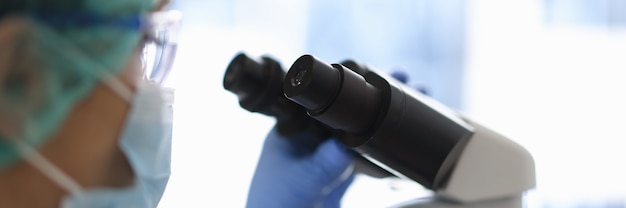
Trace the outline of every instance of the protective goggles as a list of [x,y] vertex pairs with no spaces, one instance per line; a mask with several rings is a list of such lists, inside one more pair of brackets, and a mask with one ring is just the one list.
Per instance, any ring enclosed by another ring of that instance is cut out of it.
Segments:
[[145,36],[144,48],[142,58],[143,77],[159,85],[163,85],[171,71],[176,54],[181,20],[182,16],[180,12],[173,10],[172,11],[158,12],[151,13],[145,21],[148,24],[143,28]]
[[133,30],[141,30],[144,36],[142,59],[142,64],[143,78],[159,85],[163,85],[171,71],[176,52],[182,16],[181,12],[174,10],[153,12],[146,15],[137,16],[117,17],[112,18],[90,13],[41,13],[34,15],[37,19],[51,25],[62,26],[84,27],[93,26],[108,26]]

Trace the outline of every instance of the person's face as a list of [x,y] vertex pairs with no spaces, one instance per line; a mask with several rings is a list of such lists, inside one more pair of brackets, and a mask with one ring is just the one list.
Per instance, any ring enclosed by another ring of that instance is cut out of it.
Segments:
[[[55,130],[46,138],[44,143],[35,150],[84,189],[111,187],[127,187],[133,184],[134,174],[126,156],[120,148],[121,135],[127,121],[131,107],[128,97],[121,96],[104,80],[100,80],[86,95],[74,104]],[[30,163],[24,160],[20,160],[12,165],[0,168],[0,202],[0,206],[17,207],[23,206],[27,207],[38,206],[48,207],[58,206],[61,200],[69,194],[66,188],[61,187]],[[1,50],[13,47],[21,47],[30,43],[23,38],[25,28],[23,19],[5,19],[0,19],[0,102],[6,95],[2,91],[7,82],[15,82],[11,75],[18,74],[33,75],[28,77],[41,77],[41,75],[12,65],[16,58],[29,59],[9,50]],[[118,85],[135,93],[142,78],[142,63],[143,41],[137,45],[123,67],[118,72],[115,77],[119,81]],[[13,134],[17,136],[22,129],[20,119],[9,119],[1,112],[11,110],[0,103],[0,128],[0,135]],[[18,81],[30,81],[27,88],[36,94],[45,91],[43,87],[37,85],[37,79],[26,79]],[[163,10],[169,1],[163,0],[156,10]],[[43,196],[35,200],[28,200],[33,196]],[[62,54],[63,50],[56,51]],[[29,61],[34,64],[38,61]]]
[[[84,188],[103,187],[122,187],[129,186],[133,181],[133,172],[125,156],[120,149],[118,144],[130,107],[129,103],[101,82],[97,82],[94,88],[82,99],[77,102],[71,109],[56,131],[49,136],[38,150],[41,154]],[[62,198],[68,193],[23,159],[1,170],[0,171],[0,202],[10,207],[25,205],[29,207],[46,205],[57,206]],[[135,89],[141,72],[141,53],[142,46],[138,45],[125,66],[117,76],[123,85],[132,91]],[[19,20],[5,21],[0,22],[0,48],[17,47],[16,43],[20,43],[22,25]],[[0,89],[8,83],[17,81],[9,79],[9,73],[27,73],[19,68],[12,67],[10,62],[18,57],[14,54],[2,52],[0,56]],[[19,119],[0,119],[0,131],[5,135],[16,135],[21,131]],[[34,78],[30,89],[35,92],[46,90],[36,85]],[[44,196],[35,200],[28,200],[30,196]],[[9,110],[0,105],[0,112]],[[36,73],[31,77],[37,77]]]

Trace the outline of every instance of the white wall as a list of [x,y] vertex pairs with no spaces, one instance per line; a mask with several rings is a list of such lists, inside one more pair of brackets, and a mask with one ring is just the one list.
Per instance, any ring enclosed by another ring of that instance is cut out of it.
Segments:
[[586,25],[566,25],[550,27],[544,23],[543,1],[500,1],[474,0],[469,4],[468,33],[468,56],[465,98],[466,113],[521,143],[534,155],[537,167],[538,187],[533,197],[552,201],[601,200],[623,196],[626,192],[626,168],[624,160],[626,139],[624,135],[626,110],[626,30]]
[[[624,136],[620,134],[625,124],[621,121],[626,115],[626,107],[624,70],[626,66],[626,31],[579,27],[547,28],[542,21],[542,0],[498,2],[500,1],[474,0],[468,2],[467,73],[463,107],[465,113],[517,141],[529,149],[536,159],[539,187],[534,196],[569,199],[576,196],[589,197],[600,195],[626,193],[623,145]],[[188,21],[184,27],[177,60],[168,85],[176,88],[175,122],[171,179],[160,207],[244,207],[248,187],[265,134],[274,122],[270,118],[245,111],[238,106],[237,98],[222,88],[222,77],[228,63],[237,52],[244,51],[254,56],[270,53],[287,67],[303,52],[305,40],[306,2],[241,0],[237,1],[206,1],[190,4],[194,8],[186,8]],[[425,194],[420,187],[409,183],[359,177],[344,198],[343,205],[347,207],[381,207]],[[277,24],[283,26],[273,30],[263,29]]]
[[[280,59],[295,60],[294,54],[299,54],[303,36],[298,28],[303,19],[304,4],[273,1],[263,1],[266,7],[272,7],[272,10],[258,10],[260,1],[240,1],[234,4],[227,1],[208,2],[191,2],[180,6],[186,11],[179,51],[168,85],[176,88],[171,179],[159,207],[244,207],[248,188],[265,135],[273,124],[273,120],[260,114],[250,113],[239,107],[237,97],[223,88],[222,81],[224,73],[229,62],[238,52],[243,51],[252,56],[259,56],[265,53],[270,53]],[[285,30],[263,30],[258,28],[279,22]],[[235,22],[239,27],[228,27]],[[240,18],[247,15],[258,18]],[[216,15],[221,12],[230,14],[226,15]],[[285,35],[294,37],[285,39]],[[231,21],[227,25],[223,21]]]

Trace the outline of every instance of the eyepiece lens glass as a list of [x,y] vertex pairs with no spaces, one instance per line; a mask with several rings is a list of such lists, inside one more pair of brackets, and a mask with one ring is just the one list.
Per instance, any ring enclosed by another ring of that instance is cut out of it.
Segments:
[[307,72],[307,70],[301,70],[291,79],[291,83],[292,87],[296,87],[303,83],[302,82],[302,81],[305,76]]

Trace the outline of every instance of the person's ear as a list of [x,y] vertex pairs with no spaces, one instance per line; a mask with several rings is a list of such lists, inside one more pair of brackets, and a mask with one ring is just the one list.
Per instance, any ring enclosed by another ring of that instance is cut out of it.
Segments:
[[0,90],[2,90],[5,85],[6,78],[9,72],[8,66],[10,62],[13,55],[12,52],[15,46],[16,38],[17,35],[20,31],[19,25],[11,18],[0,19]]
[[6,17],[0,20],[0,135],[11,138],[17,138],[25,121],[25,117],[31,110],[35,108],[40,101],[41,95],[41,75],[37,73],[37,70],[28,70],[28,67],[24,67],[24,63],[31,61],[37,62],[30,57],[26,57],[29,52],[29,45],[25,41],[29,23],[25,18],[17,17]]
[[[0,135],[1,135],[11,138],[15,133],[15,123],[9,114],[10,109],[6,104],[9,81],[9,77],[11,72],[11,61],[14,55],[13,53],[16,40],[16,36],[19,32],[19,26],[10,18],[5,18],[0,20]],[[0,139],[4,139],[6,137],[0,137]]]

